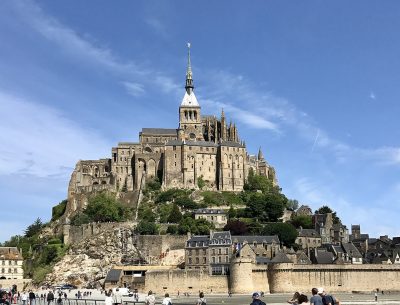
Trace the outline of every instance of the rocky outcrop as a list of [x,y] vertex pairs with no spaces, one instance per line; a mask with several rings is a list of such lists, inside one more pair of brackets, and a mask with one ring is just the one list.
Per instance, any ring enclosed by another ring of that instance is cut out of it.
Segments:
[[107,230],[104,230],[96,235],[89,238],[84,239],[77,243],[71,244],[68,252],[54,267],[52,273],[47,276],[46,281],[52,284],[67,283],[73,284],[79,287],[85,287],[90,286],[97,287],[101,285],[109,270],[115,265],[120,265],[135,260],[141,260],[141,254],[135,246],[134,224],[125,223],[119,227],[111,227]]
[[132,222],[126,222],[122,223],[93,223],[80,226],[74,226],[64,225],[64,239],[70,240],[68,253],[54,266],[52,273],[47,276],[46,281],[50,284],[70,283],[82,287],[100,287],[102,284],[109,270],[116,265],[130,265],[139,263],[144,264],[178,266],[184,262],[186,236],[162,235],[135,235],[134,230],[136,223]]

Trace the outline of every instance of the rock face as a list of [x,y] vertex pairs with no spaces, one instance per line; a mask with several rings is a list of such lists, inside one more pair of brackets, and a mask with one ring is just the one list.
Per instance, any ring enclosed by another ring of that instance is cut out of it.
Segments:
[[47,276],[46,281],[50,284],[57,284],[66,283],[73,284],[79,287],[98,287],[102,286],[105,278],[110,269],[116,265],[132,265],[140,263],[144,264],[178,266],[184,262],[185,250],[184,251],[187,236],[161,235],[135,235],[134,230],[136,223],[132,222],[126,222],[122,223],[93,223],[80,226],[75,226],[65,225],[63,230],[64,238],[68,240],[69,249],[68,254],[63,257],[54,267],[52,273]]
[[103,281],[110,269],[115,265],[119,265],[141,259],[140,253],[134,244],[135,236],[133,232],[134,224],[125,224],[119,228],[112,227],[108,230],[104,230],[96,235],[89,238],[84,239],[77,243],[71,244],[68,253],[55,265],[52,273],[47,276],[46,281],[52,284],[67,283],[73,284],[79,287],[85,287],[89,286],[98,287],[103,284]]

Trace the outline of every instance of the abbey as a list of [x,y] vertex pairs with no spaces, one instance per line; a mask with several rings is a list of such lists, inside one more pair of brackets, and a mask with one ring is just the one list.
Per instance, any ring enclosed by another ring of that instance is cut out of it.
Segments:
[[143,128],[139,135],[139,142],[120,142],[117,147],[113,147],[111,158],[96,160],[79,161],[72,175],[69,186],[69,199],[75,195],[100,190],[108,190],[116,192],[123,191],[127,192],[139,190],[145,186],[146,181],[157,177],[161,181],[163,189],[174,188],[198,188],[199,180],[205,184],[204,188],[212,190],[229,191],[241,191],[251,168],[256,173],[267,176],[276,184],[275,170],[265,160],[260,149],[258,156],[252,156],[247,153],[245,142],[240,139],[236,124],[228,124],[223,109],[219,119],[213,115],[202,115],[200,105],[195,95],[189,48],[184,97],[179,107],[179,121],[178,128],[171,129],[157,128]]

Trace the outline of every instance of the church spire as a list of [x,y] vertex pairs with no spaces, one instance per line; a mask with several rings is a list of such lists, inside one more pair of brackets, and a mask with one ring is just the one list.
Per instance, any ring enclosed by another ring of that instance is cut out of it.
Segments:
[[188,94],[190,95],[192,92],[194,88],[193,82],[191,65],[190,50],[191,44],[189,43],[187,44],[188,50],[188,62],[186,76],[186,83],[185,88]]
[[258,160],[264,160],[264,157],[262,152],[261,147],[259,147],[258,158]]

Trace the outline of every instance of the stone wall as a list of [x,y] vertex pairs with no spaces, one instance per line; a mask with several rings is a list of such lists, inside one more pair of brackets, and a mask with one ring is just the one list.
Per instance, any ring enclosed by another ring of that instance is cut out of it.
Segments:
[[13,284],[17,285],[17,287],[18,291],[22,291],[27,285],[31,283],[32,280],[30,279],[1,279],[0,282],[0,288],[4,289],[11,288]]
[[394,265],[371,264],[359,265],[304,265],[282,264],[269,265],[268,274],[271,293],[277,293],[299,291],[309,291],[314,287],[323,287],[328,291],[337,292],[360,291],[372,291],[378,288],[381,290],[400,290],[400,266]]
[[89,239],[92,237],[97,235],[102,232],[109,231],[113,231],[117,229],[121,229],[122,231],[127,230],[131,231],[136,227],[136,223],[132,222],[123,222],[121,223],[112,222],[108,223],[91,223],[78,226],[68,225],[64,225],[63,228],[64,243],[67,245],[70,244],[75,244],[80,242],[85,239]]
[[198,291],[203,291],[205,294],[213,292],[214,293],[227,293],[229,289],[227,276],[211,276],[207,273],[205,273],[201,270],[173,270],[167,271],[155,270],[146,272],[145,287],[145,291],[151,290],[159,295],[166,292],[175,293],[179,290],[181,294],[188,291],[192,295],[198,295]]
[[288,263],[265,265],[261,265],[251,269],[247,268],[246,259],[242,259],[240,264],[231,265],[231,276],[212,276],[201,270],[154,270],[146,272],[145,285],[145,290],[152,290],[158,293],[167,292],[174,292],[179,289],[181,293],[186,292],[197,294],[199,290],[205,292],[226,293],[229,289],[234,293],[241,293],[248,294],[254,291],[261,291],[273,293],[292,293],[296,291],[310,292],[312,287],[324,287],[327,291],[335,292],[363,291],[368,292],[378,289],[385,291],[400,291],[400,266],[391,265],[295,265]]

